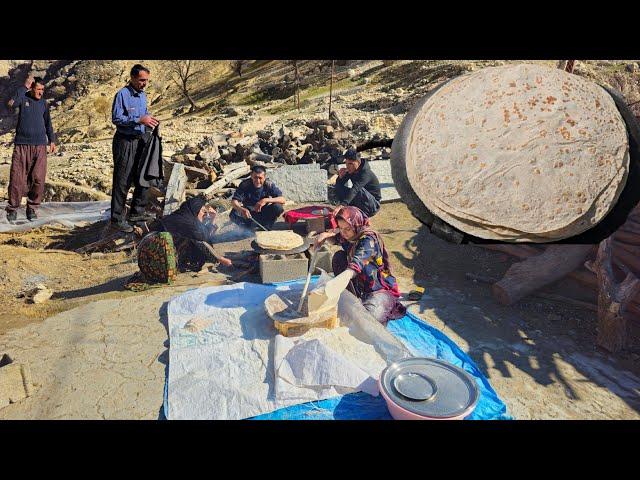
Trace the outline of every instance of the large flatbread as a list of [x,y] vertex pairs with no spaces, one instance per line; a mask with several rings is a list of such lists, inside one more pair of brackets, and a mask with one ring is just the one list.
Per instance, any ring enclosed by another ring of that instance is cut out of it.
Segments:
[[553,241],[582,233],[601,221],[613,207],[625,185],[630,159],[626,126],[610,95],[595,83],[560,70],[536,65],[522,65],[488,68],[459,77],[447,83],[421,105],[407,134],[406,170],[410,185],[427,208],[448,223],[465,232],[481,238],[517,241]]
[[292,231],[256,231],[256,242],[258,246],[266,250],[282,250],[284,251],[293,249],[302,246],[304,243],[304,238]]

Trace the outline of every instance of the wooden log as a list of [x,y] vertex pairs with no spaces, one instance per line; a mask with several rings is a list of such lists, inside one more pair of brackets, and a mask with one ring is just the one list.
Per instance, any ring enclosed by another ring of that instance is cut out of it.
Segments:
[[178,209],[184,200],[188,178],[185,172],[185,166],[176,162],[173,167],[167,186],[165,197],[165,201],[163,209],[163,216],[169,215],[169,214]]
[[191,166],[197,168],[204,168],[207,162],[202,159],[198,158],[196,154],[179,154],[172,156],[170,161],[174,163],[180,163],[186,166]]
[[185,165],[184,168],[187,178],[189,182],[197,182],[201,180],[210,179],[209,171],[205,169]]
[[613,241],[613,250],[614,252],[618,250],[622,253],[622,252],[626,252],[630,254],[635,257],[640,256],[640,245],[632,245],[622,241],[615,239]]
[[612,254],[614,263],[620,267],[624,266],[629,268],[635,272],[640,272],[640,256],[638,256],[620,249],[613,249]]
[[[593,311],[597,311],[597,307],[595,304],[555,294],[544,292],[534,292],[531,296],[545,299],[564,304],[575,306]],[[481,275],[477,275],[472,273],[466,273],[465,275],[467,279],[494,284],[499,280],[493,278]]]
[[632,232],[627,231],[623,229],[618,229],[613,236],[614,240],[623,242],[632,245],[637,245],[640,249],[640,234],[635,234]]
[[76,250],[77,253],[87,253],[94,250],[105,246],[112,243],[123,235],[121,232],[115,232],[95,242],[93,242],[77,249]]
[[135,242],[131,241],[133,242],[129,242],[116,247],[113,251],[116,252],[120,252],[125,250],[129,250],[135,248],[136,246]]
[[[273,163],[274,159],[272,155],[265,154],[260,152],[252,152],[244,161],[251,167],[257,163],[264,164],[269,164]],[[266,167],[269,165],[263,165]]]
[[393,139],[382,139],[378,140],[370,140],[362,142],[356,145],[356,151],[360,152],[376,148],[380,148],[384,147],[391,148],[393,141]]
[[246,163],[245,163],[241,161],[241,162],[232,163],[223,167],[223,176],[228,175],[239,169],[243,169],[246,167]]
[[[540,253],[540,250],[535,249],[535,247],[522,245],[521,246],[496,244],[485,244],[477,246],[491,250],[512,255],[522,259],[530,258],[532,255],[536,255]],[[598,283],[594,274],[583,270],[576,270],[568,274],[569,277],[597,291]],[[534,249],[538,252],[536,253],[532,253]]]
[[635,235],[640,235],[640,222],[637,222],[631,219],[627,219],[627,221],[618,229],[632,234]]
[[249,173],[250,171],[250,166],[243,162],[242,167],[235,169],[229,173],[225,173],[220,179],[212,183],[212,185],[203,190],[203,194],[207,197],[211,196],[220,188],[224,187],[231,182]]
[[152,186],[147,191],[147,195],[152,198],[157,198],[162,197],[166,194],[160,189]]
[[625,279],[618,283],[615,279],[613,271],[612,254],[612,241],[609,237],[600,244],[596,261],[587,265],[597,274],[600,287],[598,295],[598,326],[597,341],[598,345],[611,352],[617,352],[629,347],[629,340],[627,318],[624,313],[632,299],[640,293],[640,280],[626,268],[622,268],[626,275]]
[[502,304],[511,305],[542,287],[558,280],[565,276],[582,265],[593,248],[593,245],[551,245],[544,252],[512,265],[501,280],[492,286],[493,296]]

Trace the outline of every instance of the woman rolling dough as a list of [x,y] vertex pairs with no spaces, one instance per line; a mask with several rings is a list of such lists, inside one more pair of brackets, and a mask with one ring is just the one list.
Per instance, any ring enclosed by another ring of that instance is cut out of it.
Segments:
[[396,280],[391,273],[388,253],[380,235],[371,228],[368,217],[355,206],[337,207],[333,213],[338,225],[337,230],[321,233],[316,237],[315,248],[320,247],[327,239],[331,239],[344,249],[333,256],[332,269],[336,277],[327,283],[342,289],[347,288],[359,298],[368,312],[378,321],[384,324],[389,320],[401,318],[406,313],[406,309],[399,301],[400,294]]

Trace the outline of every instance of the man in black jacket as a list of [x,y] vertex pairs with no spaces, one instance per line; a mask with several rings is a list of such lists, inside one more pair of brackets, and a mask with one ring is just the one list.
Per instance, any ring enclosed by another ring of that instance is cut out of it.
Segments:
[[[361,158],[359,153],[354,149],[348,149],[344,156],[346,168],[341,168],[338,172],[339,177],[336,181],[335,187],[337,195],[341,205],[355,206],[361,210],[370,218],[377,213],[380,207],[381,195],[379,183],[378,179],[365,160]],[[351,189],[346,185],[351,180]]]

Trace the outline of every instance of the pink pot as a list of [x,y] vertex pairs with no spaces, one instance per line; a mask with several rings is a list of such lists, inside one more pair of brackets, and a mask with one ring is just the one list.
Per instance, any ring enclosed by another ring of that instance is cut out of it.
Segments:
[[386,395],[379,378],[378,382],[379,390],[385,400],[391,416],[396,420],[462,420],[472,413],[475,407],[475,404],[470,407],[459,415],[452,417],[448,417],[444,418],[440,417],[431,417],[419,415],[409,411],[396,404],[393,400]]

